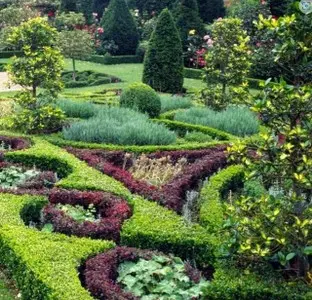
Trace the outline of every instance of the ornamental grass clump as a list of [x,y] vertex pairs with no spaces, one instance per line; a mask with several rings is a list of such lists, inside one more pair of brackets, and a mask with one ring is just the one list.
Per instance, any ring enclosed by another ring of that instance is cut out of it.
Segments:
[[207,108],[192,108],[186,111],[177,112],[175,116],[175,120],[183,122],[207,126],[219,129],[237,136],[245,136],[252,135],[259,132],[259,122],[256,117],[247,107],[239,106],[229,106],[225,111],[217,112]]
[[57,106],[64,112],[67,117],[74,118],[79,118],[86,119],[94,116],[96,112],[96,110],[95,105],[89,102],[80,102],[74,101],[67,99],[61,99],[57,101]]
[[176,96],[162,95],[160,99],[161,99],[161,113],[162,113],[173,110],[182,109],[186,109],[192,107],[192,103],[190,99],[187,97]]
[[79,141],[94,143],[102,143],[124,145],[165,145],[174,143],[176,140],[176,134],[160,124],[153,123],[149,121],[148,116],[132,110],[124,108],[112,107],[103,107],[95,117],[79,122],[73,124],[69,127],[63,129],[63,134],[65,139]]

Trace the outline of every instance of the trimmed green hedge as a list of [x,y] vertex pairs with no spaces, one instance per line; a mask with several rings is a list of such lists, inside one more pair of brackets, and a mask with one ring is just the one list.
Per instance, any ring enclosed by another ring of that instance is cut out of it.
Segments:
[[23,52],[21,51],[0,51],[0,59],[6,58],[10,58],[14,56],[18,56],[19,57],[23,55]]
[[133,55],[112,56],[110,56],[112,55],[93,55],[87,60],[89,61],[101,64],[112,65],[116,64],[137,63],[142,63],[142,58],[141,56]]
[[59,234],[45,233],[25,227],[19,213],[25,205],[38,201],[42,201],[42,197],[26,196],[19,196],[7,194],[0,194],[0,264],[5,265],[12,275],[22,293],[23,299],[33,300],[44,299],[71,299],[84,300],[93,299],[87,290],[82,287],[78,275],[78,268],[84,260],[91,256],[113,247],[114,243],[106,241],[97,241],[84,238],[69,237]]
[[202,79],[203,75],[204,75],[204,71],[201,69],[184,68],[184,76],[185,78],[196,79]]
[[195,258],[200,263],[213,263],[214,259],[214,246],[215,242],[213,238],[208,235],[205,229],[197,224],[188,225],[184,220],[174,212],[158,205],[157,203],[147,201],[138,196],[133,198],[130,203],[132,203],[134,208],[133,216],[124,223],[121,235],[121,241],[124,245],[146,249],[156,249],[168,253],[173,253],[185,259],[190,259]]
[[200,207],[199,220],[201,225],[208,229],[208,231],[215,232],[215,230],[221,227],[224,219],[222,199],[223,193],[227,191],[231,188],[242,184],[244,173],[243,166],[239,165],[235,165],[227,168],[221,171],[215,175],[211,177],[206,185],[205,184],[200,193]]
[[205,126],[200,125],[196,125],[182,122],[163,119],[154,119],[155,122],[164,124],[165,125],[172,130],[178,131],[180,133],[184,134],[187,132],[194,131],[198,131],[209,135],[214,138],[216,138],[220,140],[226,141],[235,139],[236,137],[232,135],[217,129]]

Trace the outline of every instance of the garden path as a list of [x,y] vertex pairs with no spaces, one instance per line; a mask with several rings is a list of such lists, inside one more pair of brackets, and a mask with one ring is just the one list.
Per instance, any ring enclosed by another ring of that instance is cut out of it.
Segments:
[[0,92],[4,92],[11,91],[20,90],[21,88],[20,86],[16,85],[11,85],[9,88],[7,85],[9,79],[8,78],[8,74],[5,72],[0,72]]

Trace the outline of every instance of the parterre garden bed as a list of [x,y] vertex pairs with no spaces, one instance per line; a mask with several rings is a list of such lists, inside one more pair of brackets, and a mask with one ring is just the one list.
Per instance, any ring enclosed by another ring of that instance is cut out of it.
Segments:
[[[168,266],[167,255],[173,255],[190,261],[190,265],[176,261],[177,265],[187,276],[188,287],[196,286],[202,276],[210,283],[202,286],[204,296],[213,299],[230,299],[234,295],[240,299],[249,299],[253,295],[261,299],[301,299],[296,293],[300,289],[286,285],[280,277],[266,278],[256,272],[248,275],[240,271],[239,266],[217,263],[219,237],[212,235],[208,225],[218,226],[222,213],[216,208],[221,203],[214,204],[206,199],[230,187],[225,183],[232,181],[232,173],[239,178],[241,167],[230,167],[230,175],[220,186],[216,180],[211,181],[213,192],[205,192],[206,186],[201,193],[204,200],[199,211],[199,224],[186,222],[180,215],[186,191],[197,186],[199,180],[210,176],[226,165],[225,147],[212,144],[209,149],[201,150],[150,151],[144,156],[137,154],[145,151],[144,147],[137,147],[136,151],[112,151],[72,148],[63,149],[37,137],[9,138],[4,133],[2,139],[4,146],[3,161],[48,170],[58,174],[60,180],[42,194],[39,189],[33,188],[39,192],[26,192],[19,188],[13,191],[3,191],[0,195],[0,263],[7,267],[25,299],[91,299],[95,297],[99,299],[112,299],[121,295],[127,299],[135,299],[127,273],[125,281],[118,277],[117,269],[125,264],[132,263],[146,266],[148,271],[152,264],[158,270]],[[185,161],[182,165],[181,170],[165,180],[152,184],[148,180],[154,176],[149,172],[149,178],[135,178],[134,174],[144,166],[145,159],[149,167],[159,160],[166,161],[166,169],[180,162],[184,156]],[[138,248],[139,249],[116,248],[112,250],[117,245]],[[166,262],[155,261],[159,255]],[[159,284],[168,278],[159,277]],[[163,253],[147,251],[143,249],[157,250]],[[192,265],[196,265],[199,270],[193,269]]]

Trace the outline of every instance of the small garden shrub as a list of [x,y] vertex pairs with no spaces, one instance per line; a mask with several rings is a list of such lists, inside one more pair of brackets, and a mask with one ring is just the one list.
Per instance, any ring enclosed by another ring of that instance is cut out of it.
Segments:
[[21,150],[29,147],[30,145],[30,141],[26,139],[22,138],[16,137],[0,136],[1,151],[6,150]]
[[183,122],[201,125],[208,126],[239,136],[245,136],[254,134],[259,132],[259,123],[255,115],[246,107],[230,106],[224,111],[220,112],[216,112],[210,109],[206,108],[191,108],[186,111],[181,111],[177,112],[175,116],[175,120]]
[[135,111],[126,108],[110,107],[103,107],[98,112],[97,116],[90,119],[72,124],[70,127],[63,129],[64,138],[68,140],[72,140],[97,143],[102,143],[124,145],[167,145],[175,142],[176,138],[175,133],[166,128],[164,125],[153,123],[149,121],[147,116]]
[[135,109],[143,113],[147,113],[151,117],[157,117],[161,110],[161,103],[160,98],[156,92],[149,86],[142,83],[134,83],[129,86],[125,89],[121,95],[120,100],[120,106]]
[[87,119],[94,116],[96,111],[95,107],[92,103],[88,102],[82,102],[72,101],[68,99],[61,99],[57,101],[57,106],[64,112],[67,117],[74,118],[78,118]]
[[49,196],[50,204],[43,209],[43,223],[52,225],[53,231],[63,233],[69,235],[75,235],[81,237],[90,237],[96,239],[106,239],[118,241],[120,237],[120,232],[122,224],[125,220],[131,216],[131,210],[126,201],[111,194],[99,192],[85,192],[61,190],[53,190]]
[[162,95],[160,99],[161,99],[161,113],[162,113],[173,110],[182,109],[186,109],[192,107],[192,103],[190,99],[186,97]]
[[[164,254],[147,250],[142,250],[134,248],[118,247],[114,249],[87,260],[83,274],[83,279],[87,288],[93,296],[99,299],[129,299],[133,300],[138,299],[137,296],[145,297],[149,289],[153,289],[153,295],[156,297],[145,299],[161,299],[161,297],[172,296],[175,292],[178,297],[182,291],[182,287],[187,288],[195,288],[189,293],[200,292],[194,287],[205,286],[205,281],[201,280],[201,276],[200,272],[189,265],[184,263],[178,258],[166,256]],[[131,286],[130,291],[123,290],[123,286]],[[155,273],[143,279],[142,276],[150,273]],[[164,287],[157,291],[157,285],[159,289],[162,281]],[[176,275],[173,283],[172,275]],[[167,273],[163,268],[167,268]],[[156,271],[159,276],[155,276]],[[129,281],[132,280],[132,285]],[[149,293],[150,298],[152,293]],[[135,292],[134,288],[137,288]]]
[[71,71],[67,71],[62,73],[62,79],[64,83],[66,88],[72,88],[88,86],[93,86],[112,83],[120,82],[120,79],[116,77],[101,73],[99,73],[92,71],[86,71],[76,72],[76,80],[73,80],[73,72]]

